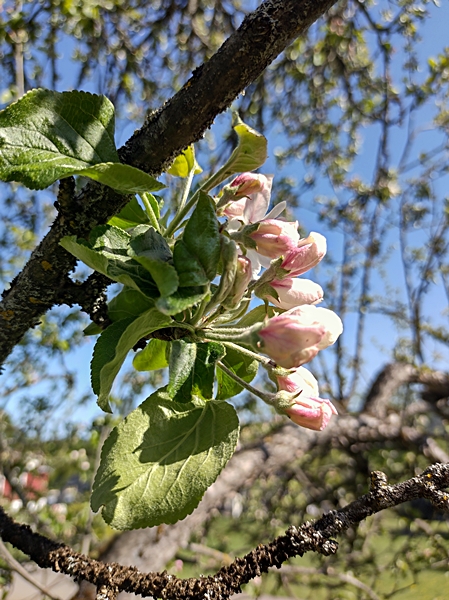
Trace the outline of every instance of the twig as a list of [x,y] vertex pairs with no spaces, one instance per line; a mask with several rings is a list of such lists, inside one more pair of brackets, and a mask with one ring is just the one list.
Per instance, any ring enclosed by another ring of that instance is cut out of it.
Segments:
[[371,491],[340,510],[329,512],[315,522],[308,522],[300,527],[291,526],[285,533],[266,545],[260,545],[245,556],[237,559],[230,565],[222,568],[213,576],[182,580],[165,572],[144,574],[134,567],[125,567],[115,563],[104,564],[77,553],[65,545],[56,543],[32,531],[28,526],[16,524],[0,507],[0,533],[3,539],[9,542],[26,554],[41,567],[49,567],[58,572],[63,572],[77,579],[83,579],[96,585],[101,598],[113,599],[115,593],[122,591],[165,599],[178,598],[197,600],[227,599],[231,594],[240,592],[242,586],[272,567],[279,567],[289,558],[303,555],[310,550],[325,555],[336,554],[339,545],[332,537],[352,527],[368,517],[382,510],[416,498],[427,498],[440,510],[449,510],[449,464],[435,464],[424,471],[421,475],[395,485],[388,485],[386,476],[381,472],[372,472],[371,477]]

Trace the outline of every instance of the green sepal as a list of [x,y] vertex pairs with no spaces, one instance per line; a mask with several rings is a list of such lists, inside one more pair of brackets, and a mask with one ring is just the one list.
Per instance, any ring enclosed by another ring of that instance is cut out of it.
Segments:
[[102,508],[103,519],[114,528],[123,530],[154,526],[163,523],[174,523],[186,517],[198,504],[207,489],[216,479],[234,452],[238,439],[238,419],[234,408],[229,404],[217,401],[180,403],[172,401],[163,390],[158,390],[144,402],[113,430],[103,446],[100,465],[94,481],[91,506],[95,512]]

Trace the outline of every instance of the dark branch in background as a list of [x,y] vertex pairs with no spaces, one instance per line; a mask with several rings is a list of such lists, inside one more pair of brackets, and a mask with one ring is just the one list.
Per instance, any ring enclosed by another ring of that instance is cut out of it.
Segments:
[[[336,0],[267,0],[255,11],[247,16],[241,26],[211,59],[196,71],[183,88],[157,112],[150,116],[141,130],[134,134],[120,153],[121,160],[155,175],[160,174],[173,158],[192,142],[199,140],[218,114],[225,110],[232,102],[286,47],[291,41],[306,31],[311,24],[334,4]],[[76,260],[58,245],[61,238],[66,235],[86,236],[93,227],[106,221],[123,207],[130,198],[94,183],[89,183],[76,198],[66,186],[58,199],[61,210],[47,235],[33,253],[26,266],[4,294],[0,307],[0,363],[3,362],[28,329],[38,324],[40,316],[53,306],[66,302],[66,287],[68,274],[73,270]]]
[[449,494],[446,490],[449,486],[449,465],[437,464],[428,468],[419,476],[395,485],[388,485],[386,476],[381,472],[372,472],[371,477],[371,491],[340,510],[331,512],[314,522],[309,522],[299,527],[292,527],[268,544],[259,546],[243,557],[237,559],[230,565],[222,568],[213,576],[182,580],[165,572],[145,574],[134,567],[126,567],[116,564],[105,564],[74,552],[69,547],[54,542],[32,531],[28,526],[17,524],[0,509],[0,532],[3,539],[22,551],[40,566],[65,573],[76,579],[84,579],[97,586],[97,598],[114,598],[119,591],[127,591],[147,597],[197,599],[224,599],[240,591],[242,586],[272,567],[279,567],[289,558],[303,555],[310,550],[325,555],[336,554],[339,544],[332,538],[359,523],[367,517],[383,510],[417,498],[428,498],[437,509],[449,511]]

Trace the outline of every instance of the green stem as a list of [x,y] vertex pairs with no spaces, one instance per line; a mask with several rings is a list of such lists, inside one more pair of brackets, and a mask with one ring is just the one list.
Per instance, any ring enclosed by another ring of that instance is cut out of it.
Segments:
[[274,365],[273,361],[270,359],[245,348],[239,345],[232,342],[224,341],[220,341],[224,346],[231,348],[259,362],[263,365],[269,367],[273,367]]
[[199,198],[199,189],[193,195],[189,201],[178,211],[168,226],[165,233],[166,237],[171,237],[190,210],[194,207]]
[[147,193],[143,193],[140,197],[141,198],[145,208],[145,211],[154,229],[160,233],[162,233],[159,221],[156,216],[150,202],[148,201]]
[[248,391],[264,401],[266,403],[272,406],[274,403],[271,397],[271,394],[264,393],[259,390],[243,380],[225,365],[220,361],[216,361],[219,368],[237,383]]
[[183,209],[187,200],[191,187],[194,175],[194,168],[192,168],[192,169],[189,173],[187,178],[179,205],[178,210],[179,211]]

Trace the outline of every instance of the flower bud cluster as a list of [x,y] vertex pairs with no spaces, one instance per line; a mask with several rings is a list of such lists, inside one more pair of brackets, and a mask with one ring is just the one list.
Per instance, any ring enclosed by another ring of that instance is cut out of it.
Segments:
[[[272,182],[272,176],[244,172],[223,189],[217,205],[219,214],[228,218],[225,229],[241,250],[241,258],[246,257],[245,273],[252,272],[253,279],[258,279],[261,268],[265,267],[266,271],[252,286],[258,296],[271,303],[283,312],[267,320],[258,332],[256,347],[281,368],[290,370],[285,374],[276,376],[279,393],[289,392],[294,393],[286,405],[284,399],[275,406],[278,411],[288,415],[295,423],[316,430],[322,430],[336,411],[330,401],[319,398],[318,385],[313,375],[301,366],[314,358],[318,352],[334,343],[342,332],[342,323],[339,317],[330,310],[315,306],[323,300],[323,290],[317,283],[300,277],[319,263],[326,254],[326,240],[321,234],[313,232],[300,240],[297,221],[290,222],[277,218],[286,207],[284,202],[277,205],[272,211],[268,212]],[[242,285],[248,285],[250,279],[242,279]]]

